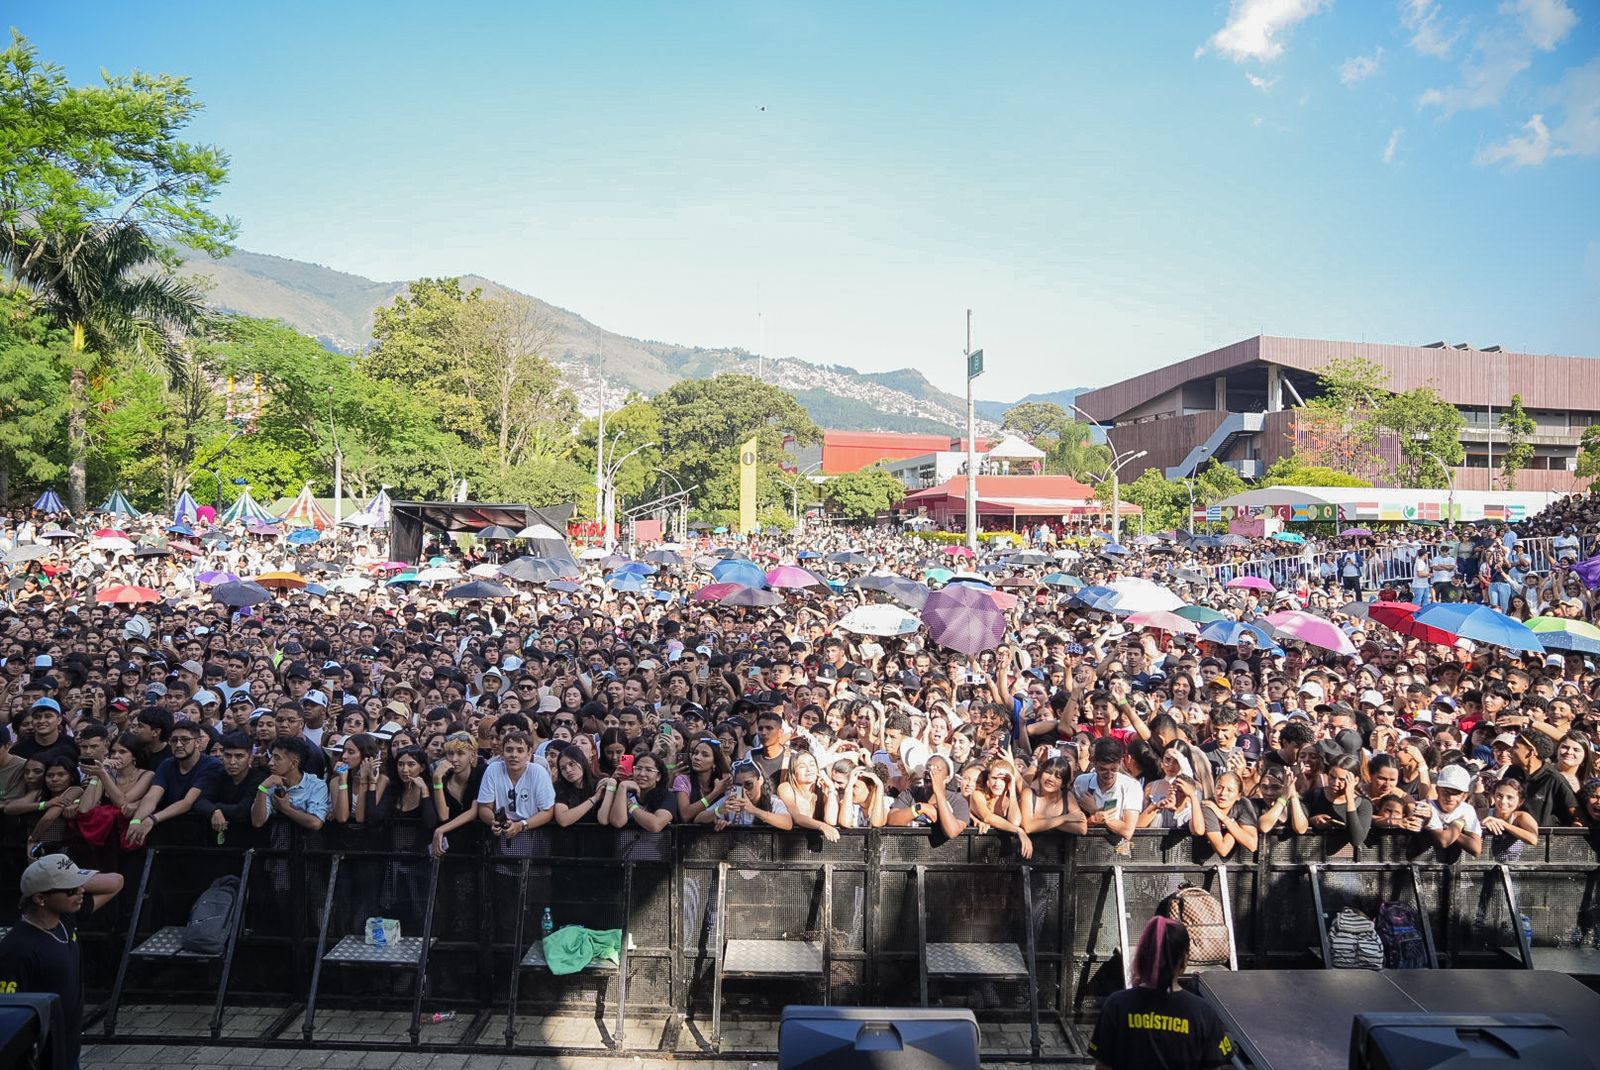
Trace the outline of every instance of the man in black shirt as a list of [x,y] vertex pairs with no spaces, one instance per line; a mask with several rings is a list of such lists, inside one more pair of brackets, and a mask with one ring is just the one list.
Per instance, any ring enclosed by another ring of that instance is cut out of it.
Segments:
[[259,785],[266,779],[266,771],[252,766],[253,745],[250,737],[244,731],[225,735],[221,741],[223,775],[215,779],[193,807],[193,813],[207,822],[208,828],[218,836],[217,843],[248,844],[256,838],[256,831],[251,821],[251,811]]
[[18,741],[12,748],[11,752],[14,756],[27,760],[47,752],[60,751],[76,759],[78,747],[63,730],[62,715],[59,703],[54,698],[42,697],[33,702],[30,712],[32,717],[32,737]]
[[1540,827],[1573,825],[1577,811],[1577,798],[1571,786],[1549,762],[1554,753],[1555,741],[1549,736],[1535,729],[1521,731],[1513,746],[1514,761],[1524,772],[1525,800],[1522,809],[1533,815]]
[[80,869],[67,855],[51,854],[37,860],[25,870],[21,880],[23,917],[0,943],[0,993],[52,992],[61,998],[62,1028],[51,1031],[58,1040],[59,1065],[76,1069],[78,1060],[83,1013],[80,946],[78,942],[76,916],[86,905],[91,912],[100,908],[123,888],[122,876]]

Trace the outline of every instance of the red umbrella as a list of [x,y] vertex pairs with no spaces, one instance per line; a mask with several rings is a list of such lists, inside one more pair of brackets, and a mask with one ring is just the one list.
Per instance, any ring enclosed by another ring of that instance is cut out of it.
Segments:
[[154,589],[146,587],[127,585],[119,585],[99,590],[95,596],[95,601],[99,603],[131,604],[148,603],[156,603],[162,601],[162,595]]
[[1459,636],[1435,626],[1417,623],[1414,618],[1420,608],[1417,604],[1406,602],[1376,602],[1368,610],[1369,618],[1401,634],[1420,639],[1426,642],[1449,646],[1458,640]]
[[92,533],[96,537],[114,537],[127,538],[127,534],[123,531],[111,528],[103,528]]
[[739,590],[744,589],[744,585],[730,582],[719,582],[704,586],[697,590],[690,596],[692,601],[707,602],[718,602],[723,598]]
[[965,557],[971,559],[975,557],[973,552],[969,547],[958,545],[953,546],[948,546],[944,548],[944,553],[949,556],[956,557]]

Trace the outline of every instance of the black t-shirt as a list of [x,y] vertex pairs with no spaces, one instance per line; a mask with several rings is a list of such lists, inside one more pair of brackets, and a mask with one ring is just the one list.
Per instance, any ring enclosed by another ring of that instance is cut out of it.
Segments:
[[1091,1057],[1115,1070],[1192,1070],[1227,1065],[1234,1050],[1217,1013],[1201,998],[1187,991],[1163,992],[1137,986],[1116,992],[1105,1001],[1088,1047]]
[[44,754],[60,754],[71,757],[75,762],[79,755],[79,747],[75,740],[64,732],[60,732],[50,744],[43,744],[31,738],[17,741],[11,749],[12,755],[26,760],[32,759]]
[[774,792],[787,778],[793,755],[788,747],[784,747],[774,759],[766,756],[764,749],[752,749],[746,758],[758,767],[769,791]]
[[1543,827],[1571,825],[1577,812],[1577,795],[1563,776],[1552,765],[1545,765],[1525,781],[1525,800],[1522,809],[1534,816],[1539,826]]
[[65,1065],[77,1066],[82,1025],[81,953],[75,919],[64,917],[53,932],[44,931],[26,920],[18,920],[10,932],[0,943],[0,993],[54,993],[60,996],[68,1060]]

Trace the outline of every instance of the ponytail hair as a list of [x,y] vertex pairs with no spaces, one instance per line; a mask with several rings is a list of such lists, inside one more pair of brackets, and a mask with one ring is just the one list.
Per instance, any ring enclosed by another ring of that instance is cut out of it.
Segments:
[[1170,990],[1176,977],[1187,960],[1190,941],[1188,930],[1184,924],[1159,915],[1151,917],[1144,927],[1137,944],[1132,965],[1134,985],[1162,992]]

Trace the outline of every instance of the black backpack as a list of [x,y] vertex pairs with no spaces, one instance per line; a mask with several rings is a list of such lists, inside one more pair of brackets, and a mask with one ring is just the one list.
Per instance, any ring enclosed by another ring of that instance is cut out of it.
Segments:
[[192,908],[181,938],[181,950],[193,954],[215,956],[223,953],[233,926],[240,890],[240,878],[232,875],[218,878],[200,895]]
[[1424,969],[1430,966],[1426,944],[1422,931],[1420,916],[1415,908],[1407,904],[1396,902],[1383,902],[1380,907],[1376,923],[1377,932],[1383,946],[1385,967],[1389,969]]

